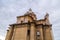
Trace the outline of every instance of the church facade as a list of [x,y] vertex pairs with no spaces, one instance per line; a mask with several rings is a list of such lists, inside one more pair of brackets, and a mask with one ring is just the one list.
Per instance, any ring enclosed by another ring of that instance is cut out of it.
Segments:
[[52,40],[52,26],[49,21],[49,14],[47,12],[46,15],[45,14],[44,19],[37,20],[36,16],[32,10],[30,8],[29,11],[27,11],[24,15],[20,16],[17,16],[17,22],[13,24],[10,24],[10,26],[8,30],[7,31],[6,37],[5,40]]

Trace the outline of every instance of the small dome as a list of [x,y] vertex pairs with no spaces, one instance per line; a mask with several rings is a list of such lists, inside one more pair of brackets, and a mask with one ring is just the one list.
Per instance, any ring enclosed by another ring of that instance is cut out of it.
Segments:
[[48,18],[49,16],[50,15],[46,12],[45,18]]
[[34,20],[36,19],[36,15],[34,13],[30,7],[29,11],[26,11],[28,12],[24,14],[27,15],[31,16]]
[[30,7],[29,11],[26,11],[28,12],[24,14],[26,15],[35,15],[31,8]]

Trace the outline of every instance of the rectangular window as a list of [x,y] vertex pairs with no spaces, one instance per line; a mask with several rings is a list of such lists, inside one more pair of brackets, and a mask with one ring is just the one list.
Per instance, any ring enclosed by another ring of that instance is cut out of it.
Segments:
[[28,30],[27,33],[28,37],[30,34],[30,30]]
[[36,40],[40,40],[40,31],[37,31],[36,34]]
[[30,30],[27,30],[27,40],[30,40]]

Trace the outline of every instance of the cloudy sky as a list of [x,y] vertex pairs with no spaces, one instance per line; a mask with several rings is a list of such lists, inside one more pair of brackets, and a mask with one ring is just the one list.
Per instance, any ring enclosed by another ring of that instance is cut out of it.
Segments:
[[25,15],[23,14],[26,13],[26,10],[27,12],[30,7],[33,11],[33,13],[34,11],[37,17],[37,19],[41,19],[45,17],[43,16],[47,13],[45,12],[48,12],[50,16],[49,18],[52,25],[53,36],[54,40],[60,40],[60,0],[0,0],[0,39],[4,40],[6,35],[6,31],[8,28],[10,23],[11,24],[16,22],[16,17],[21,15]]

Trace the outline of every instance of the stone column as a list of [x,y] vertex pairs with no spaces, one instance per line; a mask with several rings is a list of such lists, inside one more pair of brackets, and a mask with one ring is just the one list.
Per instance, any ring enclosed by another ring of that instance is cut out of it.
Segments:
[[43,40],[43,27],[42,29],[43,26],[41,24],[39,29],[40,31],[40,40]]
[[8,40],[9,29],[8,31],[7,29],[7,34],[5,40]]
[[44,40],[52,40],[52,38],[50,26],[44,26]]
[[11,40],[13,33],[13,27],[12,25],[9,29],[9,31],[7,33],[6,39],[4,40]]
[[31,29],[30,36],[30,40],[35,40],[35,35],[34,37],[35,33],[35,25],[33,24],[31,24],[31,28],[30,31]]

